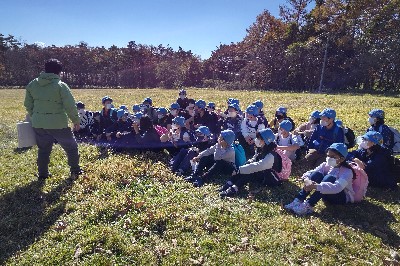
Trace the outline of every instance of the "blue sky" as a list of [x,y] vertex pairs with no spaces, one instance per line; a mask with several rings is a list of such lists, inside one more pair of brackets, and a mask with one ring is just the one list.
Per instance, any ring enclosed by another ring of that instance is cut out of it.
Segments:
[[220,43],[225,44],[242,40],[246,33],[246,29],[256,20],[256,16],[266,9],[274,15],[279,15],[279,5],[285,3],[285,0],[146,0],[139,1],[133,0],[110,1],[99,0],[95,1],[79,0],[0,0],[0,33],[6,35],[11,34],[29,43],[42,42],[46,45],[74,45],[84,40],[91,46],[102,46],[109,47],[113,44],[124,48],[130,40],[141,44],[170,46],[176,50],[180,46],[185,50],[190,50],[204,59],[208,58]]

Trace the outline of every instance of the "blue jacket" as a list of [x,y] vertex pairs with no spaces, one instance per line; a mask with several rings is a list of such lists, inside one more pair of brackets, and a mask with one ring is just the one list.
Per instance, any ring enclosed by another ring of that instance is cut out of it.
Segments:
[[355,157],[362,161],[365,165],[365,170],[368,176],[369,184],[370,186],[383,187],[388,187],[388,188],[396,186],[396,181],[394,176],[392,172],[393,166],[393,157],[391,157],[391,151],[386,148],[378,145],[376,150],[370,154],[364,149],[360,149],[350,152],[347,157],[348,160],[353,160]]
[[340,128],[334,123],[334,126],[329,130],[325,127],[318,125],[315,129],[311,137],[308,145],[308,149],[313,149],[317,150],[320,154],[325,154],[326,150],[331,144],[336,143],[344,143],[344,133],[342,129]]
[[111,125],[111,126],[106,129],[106,133],[114,133],[128,131],[126,132],[131,132],[132,130],[132,121],[129,119],[128,119],[125,121],[119,120]]

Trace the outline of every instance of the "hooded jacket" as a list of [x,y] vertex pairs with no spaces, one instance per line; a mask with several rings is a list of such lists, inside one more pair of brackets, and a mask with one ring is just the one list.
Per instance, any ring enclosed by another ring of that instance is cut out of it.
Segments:
[[24,105],[28,113],[31,117],[33,128],[54,129],[68,128],[68,118],[75,124],[79,124],[80,121],[75,103],[75,101],[67,84],[61,81],[59,76],[55,74],[42,72],[39,77],[30,82],[26,88],[26,91]]

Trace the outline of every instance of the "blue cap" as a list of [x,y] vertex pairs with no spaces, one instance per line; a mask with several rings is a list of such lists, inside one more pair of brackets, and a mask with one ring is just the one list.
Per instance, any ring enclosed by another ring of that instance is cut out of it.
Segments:
[[128,108],[127,109],[126,105],[122,105],[118,108],[120,109],[127,110]]
[[211,133],[208,127],[206,126],[201,126],[194,132],[199,133],[200,133],[206,136],[210,136],[211,134]]
[[259,112],[258,113],[258,108],[254,105],[249,105],[246,109],[246,113],[254,116],[257,116]]
[[209,108],[215,108],[215,106],[216,106],[214,102],[209,102],[207,106]]
[[288,120],[287,119],[283,120],[283,121],[279,123],[279,127],[285,130],[285,131],[290,132],[293,126],[292,123]]
[[162,107],[161,107],[157,109],[157,112],[161,114],[165,114],[164,115],[168,113],[168,110],[166,108]]
[[143,117],[143,113],[141,112],[136,113],[133,117],[136,118],[141,119]]
[[113,101],[111,97],[107,96],[105,96],[102,98],[102,102],[103,104],[107,101],[111,101],[112,102]]
[[286,114],[287,112],[287,108],[283,107],[284,106],[279,106],[281,107],[277,108],[276,112],[283,113],[281,114]]
[[383,137],[379,132],[373,131],[368,131],[361,137],[364,139],[373,142],[374,144],[381,145],[383,144]]
[[170,109],[180,109],[180,105],[177,103],[172,103],[170,107]]
[[120,108],[117,112],[117,118],[119,119],[126,114],[125,110],[121,109]]
[[139,112],[141,110],[139,105],[133,105],[132,110],[135,112]]
[[175,117],[172,121],[172,123],[176,124],[182,127],[184,126],[185,122],[185,118],[181,116],[179,116]]
[[234,132],[231,130],[224,130],[220,132],[222,137],[228,145],[232,145],[235,140],[236,137]]
[[318,119],[316,118],[320,118],[320,114],[319,110],[317,110],[313,111],[310,115],[312,117]]
[[260,100],[258,100],[254,102],[253,105],[255,105],[257,108],[262,109],[263,107],[263,102]]
[[229,104],[238,104],[239,106],[239,99],[233,98],[228,98],[227,102],[229,106]]
[[338,127],[343,127],[343,123],[340,119],[336,119],[335,122]]
[[238,104],[230,104],[229,103],[228,108],[233,108],[237,111],[240,111],[240,108]]
[[259,133],[264,141],[266,145],[268,145],[273,142],[275,141],[275,136],[272,130],[268,128],[269,129],[263,129],[259,131]]
[[85,104],[80,101],[75,103],[77,104],[76,105],[77,109],[84,109],[85,108]]
[[325,116],[326,117],[330,119],[335,119],[336,117],[336,112],[335,110],[330,108],[327,108],[323,110],[320,114],[321,117]]
[[152,99],[150,97],[146,97],[143,101],[143,105],[146,101],[147,102],[151,105],[152,105]]
[[384,119],[385,115],[384,111],[380,109],[374,109],[369,112],[369,116],[376,118]]
[[327,150],[330,149],[337,151],[338,153],[342,155],[342,157],[346,158],[348,154],[348,150],[347,146],[343,143],[334,143],[328,147]]
[[197,101],[196,100],[195,106],[199,107],[197,108],[205,109],[206,105],[206,102],[204,100],[200,99]]

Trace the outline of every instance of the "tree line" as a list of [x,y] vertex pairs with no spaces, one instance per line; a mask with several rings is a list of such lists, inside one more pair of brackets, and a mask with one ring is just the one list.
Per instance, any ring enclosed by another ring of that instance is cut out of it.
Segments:
[[230,89],[286,90],[295,91],[337,90],[364,91],[400,92],[400,0],[315,0],[288,0],[280,8],[280,15],[276,17],[266,10],[257,16],[256,21],[249,27],[243,40],[236,43],[222,44],[213,51],[210,59],[202,60],[196,55],[179,47],[177,51],[170,47],[138,44],[131,40],[126,47],[90,47],[85,41],[75,45],[41,47],[40,45],[20,42],[13,36],[0,34],[0,86],[21,86],[26,84],[42,70],[44,61],[49,58],[56,58],[64,62],[63,80],[75,87],[95,86],[106,87],[113,87],[117,86],[133,88],[162,87],[166,88],[189,87],[214,87]]

